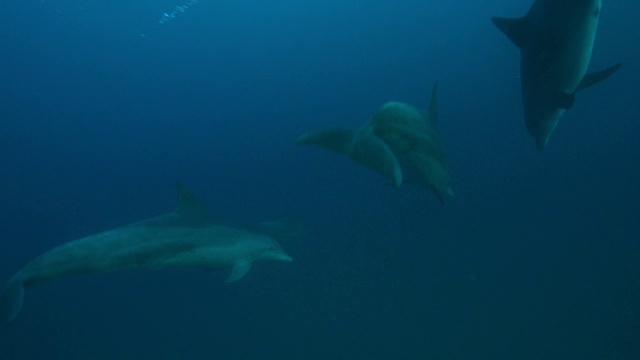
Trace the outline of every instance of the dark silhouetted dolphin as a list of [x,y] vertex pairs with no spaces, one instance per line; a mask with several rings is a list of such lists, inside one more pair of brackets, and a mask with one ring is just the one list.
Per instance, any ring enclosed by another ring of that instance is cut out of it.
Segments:
[[549,139],[565,110],[573,105],[575,98],[575,92],[604,80],[620,68],[621,63],[601,71],[587,74],[587,69],[591,58],[601,7],[601,0],[536,0],[525,17],[512,19],[496,17],[491,20],[521,50],[521,65],[520,70],[524,115],[528,132],[535,138],[538,149],[542,150],[547,146]]

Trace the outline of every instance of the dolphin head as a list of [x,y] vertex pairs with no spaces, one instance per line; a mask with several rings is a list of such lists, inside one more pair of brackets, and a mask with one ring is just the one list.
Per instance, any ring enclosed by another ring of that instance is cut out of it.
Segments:
[[231,274],[227,277],[226,282],[232,282],[241,279],[249,270],[253,262],[257,260],[271,260],[291,262],[292,258],[288,255],[276,241],[269,237],[262,235],[245,233],[240,241],[231,246],[227,246],[225,258],[232,266]]
[[293,260],[292,257],[285,253],[282,247],[278,242],[267,236],[257,235],[246,245],[251,248],[251,251],[255,260],[271,260],[291,262]]
[[408,160],[412,163],[413,171],[410,175],[410,181],[421,187],[428,189],[432,189],[437,195],[439,200],[443,203],[454,196],[451,178],[448,172],[446,163],[443,158],[437,158],[432,156],[428,156],[423,153],[412,153]]
[[547,99],[543,99],[532,97],[527,98],[523,96],[524,104],[524,109],[525,121],[528,132],[535,140],[537,148],[541,151],[545,149],[561,118],[566,109],[556,107]]
[[438,198],[442,203],[445,203],[446,199],[452,198],[454,195],[451,179],[446,168],[445,168],[443,164],[437,163],[431,166],[429,173],[427,175]]

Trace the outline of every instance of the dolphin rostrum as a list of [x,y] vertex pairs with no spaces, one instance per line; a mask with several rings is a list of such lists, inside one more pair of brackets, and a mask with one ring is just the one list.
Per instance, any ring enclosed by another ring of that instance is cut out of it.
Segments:
[[285,253],[280,245],[270,237],[230,227],[214,224],[210,219],[196,197],[182,185],[177,184],[178,206],[173,212],[66,243],[52,249],[33,260],[14,275],[5,286],[0,296],[0,315],[7,323],[15,318],[21,307],[24,295],[24,288],[74,275],[109,272],[132,269],[156,269],[172,267],[198,267],[208,269],[231,268],[231,274],[226,278],[228,282],[240,279],[247,273],[255,260],[269,260],[292,261],[291,257]]
[[406,181],[413,182],[419,186],[434,190],[441,201],[453,195],[444,152],[436,130],[437,116],[437,83],[433,90],[429,109],[424,111],[403,102],[389,102],[383,105],[368,123],[358,129],[333,129],[305,134],[297,139],[297,144],[314,144],[348,157],[357,162],[376,171],[389,178],[397,188]]
[[573,105],[576,91],[586,88],[605,79],[618,70],[622,64],[618,64],[600,71],[587,74],[587,69],[591,58],[601,7],[601,0],[535,0],[525,17],[511,19],[495,17],[491,20],[521,51],[520,73],[525,122],[529,133],[535,138],[538,149],[542,150],[547,146],[549,139],[565,110]]

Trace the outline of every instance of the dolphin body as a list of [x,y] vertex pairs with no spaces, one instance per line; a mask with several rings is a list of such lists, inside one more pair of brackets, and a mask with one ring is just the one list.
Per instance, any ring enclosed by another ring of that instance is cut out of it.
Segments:
[[195,196],[183,186],[177,184],[178,205],[175,211],[170,213],[69,242],[54,248],[33,260],[14,275],[5,286],[0,296],[0,315],[7,323],[15,318],[21,307],[24,296],[24,288],[33,286],[73,275],[109,272],[132,269],[158,269],[172,267],[198,267],[208,269],[231,268],[231,272],[227,279],[228,282],[240,279],[247,273],[255,260],[269,260],[292,261],[277,242],[269,237],[226,226],[217,225],[212,222]]
[[424,188],[432,189],[441,201],[453,195],[444,152],[436,128],[438,115],[437,102],[437,83],[433,90],[429,109],[424,111],[403,102],[389,102],[383,105],[368,123],[358,129],[334,129],[304,134],[297,139],[297,144],[313,144],[346,156],[359,163],[380,173],[391,180],[397,188],[405,181],[410,181]]
[[601,7],[601,0],[535,0],[525,17],[511,19],[495,17],[491,21],[521,50],[521,65],[520,69],[522,94],[525,120],[528,132],[535,138],[538,149],[543,150],[546,146],[563,113],[573,105],[576,91],[586,88],[605,79],[618,70],[622,64],[617,64],[604,70],[587,74],[587,69],[591,58]]

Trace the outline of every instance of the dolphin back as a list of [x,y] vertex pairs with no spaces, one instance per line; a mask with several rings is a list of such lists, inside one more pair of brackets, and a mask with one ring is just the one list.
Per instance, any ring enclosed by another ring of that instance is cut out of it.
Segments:
[[24,284],[22,278],[14,276],[4,287],[0,296],[0,315],[5,322],[9,322],[12,321],[21,309],[24,297]]

